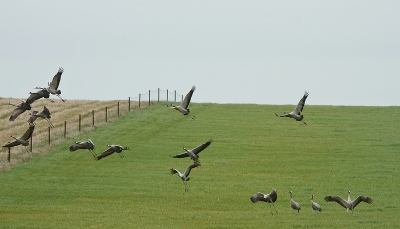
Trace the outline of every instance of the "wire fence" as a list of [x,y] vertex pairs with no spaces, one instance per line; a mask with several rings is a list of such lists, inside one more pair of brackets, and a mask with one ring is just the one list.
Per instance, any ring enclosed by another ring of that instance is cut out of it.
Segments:
[[7,170],[12,165],[27,161],[31,156],[33,151],[36,154],[43,154],[48,151],[49,147],[65,140],[75,138],[81,134],[86,133],[98,127],[114,121],[120,117],[160,102],[175,102],[183,100],[183,95],[176,94],[176,90],[172,91],[158,89],[153,91],[150,90],[146,93],[140,94],[136,97],[130,97],[126,100],[117,101],[113,104],[108,106],[98,108],[88,109],[75,117],[73,117],[60,123],[53,123],[54,127],[48,127],[44,129],[35,129],[27,147],[13,147],[7,148],[7,151],[0,153],[0,170]]

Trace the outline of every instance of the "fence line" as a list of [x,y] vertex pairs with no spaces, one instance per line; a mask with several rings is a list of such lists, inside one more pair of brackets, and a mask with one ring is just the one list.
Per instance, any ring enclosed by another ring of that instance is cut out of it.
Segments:
[[[54,125],[54,128],[49,127],[43,130],[35,130],[29,140],[29,151],[33,153],[33,144],[38,150],[36,151],[46,150],[46,146],[51,146],[53,144],[63,141],[64,139],[76,137],[82,133],[85,133],[99,126],[104,125],[117,119],[122,116],[129,114],[134,107],[140,109],[152,104],[164,101],[170,102],[169,95],[173,93],[173,102],[176,102],[177,97],[181,97],[181,101],[183,101],[183,95],[178,95],[175,89],[172,93],[171,91],[158,89],[153,91],[149,90],[147,93],[138,95],[138,97],[133,97],[133,99],[137,98],[137,106],[131,104],[132,97],[128,97],[127,103],[127,107],[123,108],[118,100],[115,106],[110,107],[106,106],[104,111],[98,110],[99,111],[92,110],[86,113],[79,114],[77,118],[77,125],[69,122],[66,119],[62,124]],[[28,148],[11,149],[14,147],[10,147],[7,151],[6,156],[6,162],[0,160],[0,168],[4,170],[4,167],[9,167],[10,163],[14,160],[18,161],[18,158],[11,158],[11,151],[16,151],[16,153],[23,161],[30,153],[26,152]],[[0,159],[4,157],[0,157]]]

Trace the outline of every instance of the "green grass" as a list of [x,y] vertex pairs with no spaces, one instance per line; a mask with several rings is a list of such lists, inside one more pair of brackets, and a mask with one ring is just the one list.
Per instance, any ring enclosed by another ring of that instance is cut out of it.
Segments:
[[[398,228],[399,184],[400,141],[398,137],[400,126],[399,107],[306,106],[304,112],[306,125],[292,119],[275,117],[275,113],[293,110],[294,105],[242,105],[198,104],[194,103],[190,105],[192,113],[187,117],[160,104],[126,116],[75,139],[80,140],[92,139],[96,145],[95,152],[100,153],[109,144],[118,144],[130,147],[131,151],[124,151],[125,158],[113,155],[99,161],[94,160],[89,151],[68,152],[68,147],[74,141],[69,140],[51,148],[51,152],[43,156],[34,156],[28,163],[20,164],[0,174],[0,228],[7,228],[329,228]],[[184,193],[184,187],[178,176],[169,174],[169,169],[173,167],[182,171],[191,163],[189,158],[177,159],[167,156],[183,152],[182,147],[192,148],[210,139],[215,141],[199,155],[202,166],[191,171],[188,192]],[[347,214],[345,209],[335,203],[327,203],[322,199],[327,195],[339,195],[345,198],[347,190],[351,190],[353,199],[358,195],[366,195],[374,199],[373,205],[362,203],[351,213]],[[279,214],[272,217],[267,203],[251,203],[250,196],[259,191],[267,193],[273,188],[277,189],[278,199],[275,205]],[[288,190],[293,190],[293,198],[303,207],[299,213],[290,209]],[[311,211],[310,199],[311,193],[324,210],[320,213]],[[196,120],[190,119],[195,114]]]

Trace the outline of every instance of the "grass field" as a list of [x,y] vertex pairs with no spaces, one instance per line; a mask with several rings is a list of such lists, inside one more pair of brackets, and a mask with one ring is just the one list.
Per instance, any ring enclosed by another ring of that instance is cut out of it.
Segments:
[[[397,115],[400,111],[399,107],[306,106],[304,110],[306,125],[289,118],[277,118],[274,113],[293,110],[294,105],[214,104],[201,104],[191,103],[191,115],[185,116],[160,104],[126,116],[74,139],[70,139],[50,148],[46,155],[34,155],[30,161],[16,166],[0,174],[0,228],[7,228],[399,228],[398,214],[399,198],[399,137],[400,121]],[[192,148],[210,139],[215,141],[199,155],[202,166],[192,170],[188,184],[189,190],[186,194],[179,176],[169,174],[172,167],[182,171],[191,163],[189,158],[176,159],[167,156],[183,152],[182,147]],[[118,144],[130,147],[131,151],[124,151],[125,158],[113,155],[96,162],[88,151],[69,152],[67,147],[77,140],[86,140],[91,138],[96,145],[95,152],[100,153],[109,144]],[[336,203],[327,203],[322,199],[327,195],[338,195],[347,198],[347,190],[351,190],[353,199],[359,195],[367,195],[374,200],[373,204],[360,203],[351,214]],[[278,199],[275,204],[278,214],[271,216],[268,203],[252,203],[249,198],[258,191],[267,193],[273,188],[277,189]],[[291,209],[288,190],[293,190],[293,197],[302,207],[300,213]],[[315,194],[314,200],[322,206],[322,212],[311,212],[310,195]]]

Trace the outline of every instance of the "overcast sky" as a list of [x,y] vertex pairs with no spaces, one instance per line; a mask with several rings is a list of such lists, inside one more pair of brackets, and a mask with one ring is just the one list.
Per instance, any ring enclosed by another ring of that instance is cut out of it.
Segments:
[[65,69],[60,86],[63,99],[94,99],[103,100],[126,99],[157,88],[175,90],[180,94],[186,94],[194,84],[197,88],[191,102],[274,104],[297,104],[306,89],[309,93],[307,104],[320,105],[377,105],[381,106],[400,105],[400,1],[351,1],[347,0],[321,1],[232,1],[204,0],[134,1],[130,0],[112,1],[89,0],[85,1],[17,1],[2,1],[0,12],[0,64],[1,86],[0,97],[27,98],[35,86],[46,86],[61,66]]

